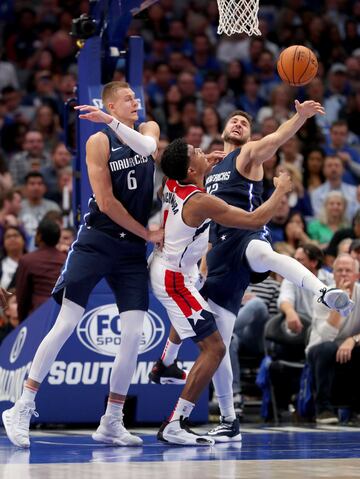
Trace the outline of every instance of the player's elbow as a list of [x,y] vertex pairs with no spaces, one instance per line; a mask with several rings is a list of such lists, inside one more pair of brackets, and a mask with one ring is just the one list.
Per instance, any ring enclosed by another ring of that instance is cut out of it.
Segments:
[[108,197],[104,196],[105,197],[96,198],[96,200],[98,207],[100,211],[101,212],[108,215],[108,214],[112,207],[112,199]]

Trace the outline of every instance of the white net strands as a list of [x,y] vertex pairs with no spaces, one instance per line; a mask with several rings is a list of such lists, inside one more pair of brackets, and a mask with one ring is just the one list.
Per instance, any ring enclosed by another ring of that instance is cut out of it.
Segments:
[[259,0],[217,0],[219,13],[219,24],[217,32],[219,35],[223,33],[229,36],[238,33],[245,33],[250,36],[253,35],[261,35],[259,28],[258,16],[259,4]]

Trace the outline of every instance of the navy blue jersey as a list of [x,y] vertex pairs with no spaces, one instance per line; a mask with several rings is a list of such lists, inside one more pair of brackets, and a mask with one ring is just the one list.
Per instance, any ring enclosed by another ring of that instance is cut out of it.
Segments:
[[[146,226],[149,218],[152,206],[154,183],[154,170],[155,166],[152,156],[145,157],[135,152],[127,145],[121,142],[112,130],[107,126],[103,131],[107,136],[109,140],[110,152],[108,163],[114,197],[119,200],[131,216],[144,226]],[[141,238],[126,230],[113,221],[105,214],[100,211],[93,194],[89,201],[89,212],[85,216],[85,224],[95,228],[113,236],[130,240],[143,241]]]
[[[245,254],[247,246],[251,240],[258,239],[270,242],[271,238],[268,230],[265,226],[257,231],[226,227],[212,222],[210,232],[210,240],[212,248],[207,255],[208,276],[201,294],[211,299],[216,303],[237,315],[243,295],[250,282],[256,283],[262,281],[267,277],[269,273],[256,273],[251,270],[247,262]],[[250,212],[262,204],[262,181],[255,181],[247,179],[236,170],[236,159],[240,152],[240,147],[226,156],[222,162],[215,166],[206,180],[206,188],[208,192],[220,198],[232,206],[239,207]]]
[[[224,160],[215,166],[206,180],[206,188],[207,192],[216,196],[233,206],[238,207],[250,212],[262,204],[263,182],[250,180],[241,175],[236,168],[236,159],[240,152],[240,148],[238,148],[225,157]],[[211,228],[210,241],[213,243],[220,239],[225,235],[230,236],[237,235],[235,236],[243,235],[245,230],[240,230],[237,228],[230,228],[212,223]]]

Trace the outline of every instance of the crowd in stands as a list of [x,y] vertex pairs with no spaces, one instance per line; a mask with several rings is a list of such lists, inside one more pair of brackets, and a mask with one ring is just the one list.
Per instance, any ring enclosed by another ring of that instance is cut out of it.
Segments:
[[[227,115],[236,108],[244,110],[253,116],[253,140],[275,131],[282,122],[294,114],[294,100],[316,100],[324,105],[327,114],[308,120],[297,135],[284,144],[276,155],[264,165],[264,199],[268,198],[274,188],[272,178],[281,169],[286,169],[292,177],[294,190],[278,207],[269,226],[276,250],[293,256],[328,284],[347,288],[355,299],[359,296],[360,220],[360,0],[286,0],[280,1],[262,0],[259,16],[260,36],[217,36],[218,13],[216,0],[160,0],[131,22],[128,35],[141,34],[145,43],[144,88],[147,116],[160,124],[162,149],[175,138],[184,137],[187,142],[208,152],[222,148],[221,132]],[[64,194],[71,195],[72,173],[72,158],[64,143],[64,102],[74,95],[77,80],[76,43],[69,35],[72,19],[89,11],[89,1],[51,0],[27,2],[17,0],[8,0],[0,15],[0,242],[1,251],[0,285],[16,292],[0,320],[0,340],[48,296],[74,235],[63,216]],[[259,285],[251,285],[238,315],[232,347],[232,358],[235,375],[234,393],[241,404],[241,391],[239,357],[242,347],[251,345],[255,356],[264,355],[262,336],[265,323],[278,312],[284,312],[288,329],[296,334],[303,327],[298,315],[306,314],[313,321],[307,353],[314,374],[317,416],[330,422],[335,419],[330,388],[333,376],[324,391],[324,369],[334,372],[333,364],[358,362],[358,353],[350,354],[359,344],[351,337],[360,333],[358,306],[345,320],[314,304],[312,298],[281,278],[272,278]],[[319,62],[318,76],[309,84],[298,89],[281,82],[276,70],[277,57],[282,49],[294,44],[304,44],[316,52]],[[55,265],[50,272],[41,271],[41,258],[47,258],[51,255]],[[114,80],[124,79],[123,65],[119,63],[113,75]],[[32,289],[24,288],[24,281],[32,284]]]

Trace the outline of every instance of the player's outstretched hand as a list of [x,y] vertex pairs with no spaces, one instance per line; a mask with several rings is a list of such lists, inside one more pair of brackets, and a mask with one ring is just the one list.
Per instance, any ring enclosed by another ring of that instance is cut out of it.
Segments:
[[1,287],[0,288],[0,306],[3,310],[4,309],[7,307],[9,298],[14,294],[10,292],[9,292],[5,289]]
[[156,230],[152,230],[148,231],[147,241],[154,243],[159,249],[162,249],[164,240],[164,229],[162,228],[160,228]]
[[218,150],[214,150],[214,151],[205,155],[209,164],[212,166],[214,166],[222,161],[226,155],[224,151]]
[[281,190],[285,194],[291,191],[292,191],[293,187],[292,181],[290,176],[288,172],[282,171],[284,172],[280,172],[278,177],[274,177],[273,181],[274,185],[276,188]]
[[94,106],[90,105],[78,105],[80,106],[75,106],[74,109],[80,111],[79,118],[88,120],[97,123],[103,123],[110,124],[113,119],[113,117],[105,112]]
[[325,114],[325,110],[323,106],[318,102],[312,101],[314,100],[305,101],[301,103],[297,100],[295,100],[295,108],[300,117],[310,118],[316,114],[320,114],[323,115]]

